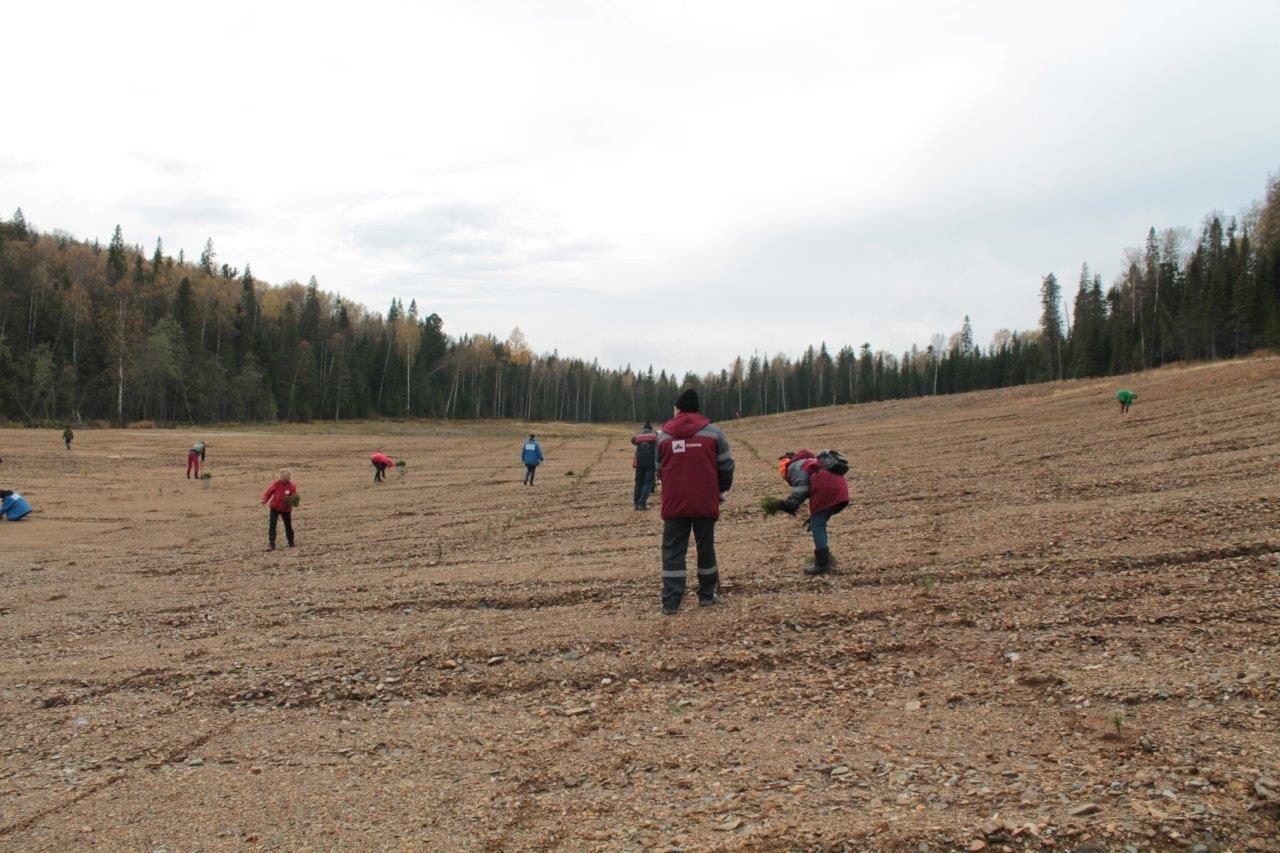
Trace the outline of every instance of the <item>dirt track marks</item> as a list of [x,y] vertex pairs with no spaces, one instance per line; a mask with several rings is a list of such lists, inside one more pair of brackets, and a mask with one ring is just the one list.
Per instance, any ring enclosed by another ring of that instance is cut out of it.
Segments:
[[[0,557],[1,639],[16,652],[0,664],[0,796],[6,797],[6,839],[32,847],[175,845],[376,846],[608,847],[899,848],[971,837],[990,815],[1044,826],[1059,849],[1087,841],[1107,847],[1211,829],[1222,844],[1273,828],[1245,770],[1280,762],[1276,739],[1280,579],[1280,418],[1280,360],[1154,373],[1122,381],[1141,385],[1142,403],[1123,421],[1112,410],[1113,383],[1074,383],[724,423],[740,464],[717,534],[725,606],[658,616],[658,515],[629,510],[632,473],[622,427],[535,426],[550,451],[535,488],[524,489],[515,455],[526,425],[395,425],[396,434],[217,435],[215,488],[187,490],[166,441],[182,447],[192,436],[86,432],[77,445],[96,486],[55,465],[39,430],[5,436],[8,475],[31,478],[45,528],[14,526],[12,548]],[[764,449],[800,445],[841,447],[851,457],[853,505],[831,525],[841,571],[816,582],[798,573],[812,546],[796,519],[761,519],[756,500],[784,489]],[[301,549],[262,554],[265,518],[255,499],[276,464],[297,471],[305,503],[297,518]],[[111,779],[112,768],[171,759],[230,714],[207,764]],[[413,463],[405,481],[368,484],[368,447],[375,440]],[[57,516],[101,519],[104,500],[127,530],[66,537]],[[85,786],[112,785],[110,797],[87,797],[59,774],[69,764]],[[1072,818],[1067,810],[1084,797],[1100,805],[1098,817]],[[1123,714],[1124,738],[1106,739],[1109,714]]]

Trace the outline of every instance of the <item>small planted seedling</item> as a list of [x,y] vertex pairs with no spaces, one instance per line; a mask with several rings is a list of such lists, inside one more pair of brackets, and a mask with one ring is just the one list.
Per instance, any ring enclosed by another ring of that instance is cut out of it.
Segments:
[[783,500],[775,496],[766,496],[760,499],[760,506],[763,512],[766,517],[771,517],[777,514],[782,509]]
[[1122,727],[1124,720],[1124,714],[1117,712],[1114,713],[1108,718],[1114,727],[1115,731],[1115,736],[1118,740],[1121,736]]
[[916,586],[925,594],[930,594],[936,585],[936,579],[930,576],[920,576],[915,579]]

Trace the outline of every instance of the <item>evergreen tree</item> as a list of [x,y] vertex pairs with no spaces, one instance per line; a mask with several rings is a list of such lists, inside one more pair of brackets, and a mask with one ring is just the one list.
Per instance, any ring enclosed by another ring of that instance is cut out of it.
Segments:
[[116,225],[112,238],[109,244],[107,260],[108,283],[113,284],[121,282],[125,277],[128,266],[127,254],[120,225]]
[[1043,278],[1041,289],[1041,305],[1042,309],[1040,326],[1045,350],[1045,362],[1050,380],[1062,378],[1062,318],[1060,309],[1061,299],[1061,289],[1055,275],[1051,273]]

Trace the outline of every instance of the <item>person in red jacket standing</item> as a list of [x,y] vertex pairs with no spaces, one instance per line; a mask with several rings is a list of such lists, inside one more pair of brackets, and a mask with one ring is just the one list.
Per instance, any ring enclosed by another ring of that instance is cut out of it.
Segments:
[[814,576],[827,573],[837,564],[830,552],[827,527],[831,517],[845,509],[849,502],[848,483],[844,476],[830,471],[808,449],[783,454],[779,461],[779,471],[792,490],[790,494],[780,502],[780,509],[794,516],[803,502],[808,499],[810,514],[808,524],[814,543],[814,560],[802,569],[806,575]]
[[662,546],[662,612],[667,615],[676,614],[686,591],[687,553],[691,532],[696,542],[699,606],[718,604],[718,570],[714,544],[714,529],[725,494],[732,487],[734,464],[727,439],[722,431],[699,413],[700,403],[696,389],[686,389],[676,400],[674,417],[663,425],[656,436],[662,484],[661,513],[664,522]]
[[295,547],[295,537],[290,515],[298,502],[298,488],[292,480],[290,469],[281,469],[278,478],[266,490],[261,497],[261,503],[268,505],[270,510],[269,521],[269,551],[275,550],[278,520],[283,520],[288,547]]

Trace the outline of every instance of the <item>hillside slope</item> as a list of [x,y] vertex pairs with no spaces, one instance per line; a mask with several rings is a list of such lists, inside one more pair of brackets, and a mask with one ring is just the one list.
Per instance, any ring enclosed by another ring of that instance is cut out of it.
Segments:
[[[820,410],[728,423],[739,475],[717,534],[725,604],[658,615],[658,514],[633,512],[626,430],[551,424],[538,429],[549,459],[533,489],[520,486],[519,425],[438,425],[408,434],[208,433],[214,487],[208,491],[182,479],[182,453],[193,435],[167,432],[83,432],[69,454],[50,431],[2,431],[5,480],[30,496],[40,516],[1,528],[0,669],[0,842],[30,847],[298,845],[485,849],[567,847],[785,849],[796,843],[890,849],[915,844],[1178,846],[1190,839],[1268,845],[1276,830],[1280,520],[1280,358],[1156,371],[1121,380],[1142,396],[1128,417],[1118,415],[1114,380],[1061,383],[962,396]],[[782,492],[773,459],[795,446],[840,448],[852,459],[853,506],[831,523],[840,572],[816,581],[799,573],[811,545],[797,520],[760,517],[758,497]],[[258,494],[281,464],[293,467],[302,495],[298,549],[267,554]],[[366,455],[377,448],[409,461],[407,477],[375,488]]]

